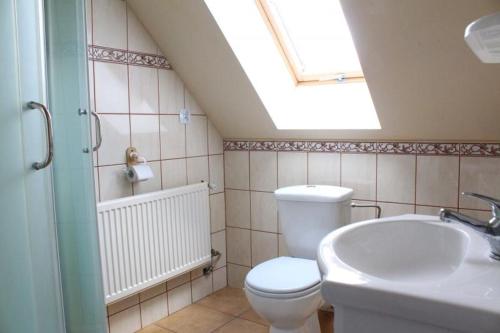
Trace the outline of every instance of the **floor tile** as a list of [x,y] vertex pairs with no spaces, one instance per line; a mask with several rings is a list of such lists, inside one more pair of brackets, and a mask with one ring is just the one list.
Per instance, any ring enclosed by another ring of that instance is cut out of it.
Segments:
[[334,333],[333,328],[333,320],[334,316],[333,312],[325,311],[320,311],[322,310],[318,311],[318,316],[320,324],[321,332],[324,333]]
[[217,333],[268,333],[268,327],[249,321],[240,319],[239,319],[235,319],[215,331]]
[[150,325],[136,332],[137,333],[171,333],[173,332],[155,325]]
[[200,301],[196,303],[222,312],[235,316],[237,316],[251,308],[242,289],[234,288],[225,288],[218,291],[207,297],[200,300]]
[[223,313],[200,305],[194,304],[166,318],[156,322],[156,325],[160,326],[178,333],[206,333],[211,332],[221,326],[233,319],[233,317]]
[[268,326],[269,324],[266,320],[259,316],[253,309],[249,309],[242,314],[241,313],[240,318],[258,323],[264,325]]

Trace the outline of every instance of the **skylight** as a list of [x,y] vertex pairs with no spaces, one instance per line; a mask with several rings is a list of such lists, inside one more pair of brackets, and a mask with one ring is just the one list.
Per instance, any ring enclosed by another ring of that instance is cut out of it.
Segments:
[[[326,129],[381,129],[368,87],[362,75],[357,54],[338,0],[205,0],[206,4],[267,111],[277,129],[297,130]],[[277,41],[276,32],[264,15],[264,6],[275,6],[279,9],[280,18],[281,25],[289,39],[286,43],[294,48],[293,55],[296,59],[290,61],[283,57],[282,42]],[[340,73],[345,73],[347,78],[340,84],[309,84],[312,81],[337,79]],[[290,69],[297,64],[297,74]]]
[[263,15],[280,48],[298,83],[306,81],[316,81],[339,80],[353,78],[363,78],[362,70],[354,44],[341,6],[338,0],[257,0]]

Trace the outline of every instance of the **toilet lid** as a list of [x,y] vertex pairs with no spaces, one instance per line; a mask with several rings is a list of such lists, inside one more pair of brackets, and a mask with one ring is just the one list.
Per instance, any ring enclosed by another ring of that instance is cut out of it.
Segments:
[[278,257],[260,264],[255,267],[247,274],[246,283],[253,288],[264,292],[280,294],[281,293],[292,293],[301,291],[313,287],[321,282],[321,275],[316,261],[307,259],[287,257]]

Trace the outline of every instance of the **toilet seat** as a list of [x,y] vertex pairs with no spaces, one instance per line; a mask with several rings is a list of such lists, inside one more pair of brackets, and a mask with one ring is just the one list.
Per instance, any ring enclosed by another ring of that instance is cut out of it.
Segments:
[[245,286],[252,292],[263,297],[276,298],[295,298],[310,294],[320,289],[321,281],[321,275],[319,269],[315,260],[287,257],[278,257],[260,264],[253,268],[248,274],[245,281]]

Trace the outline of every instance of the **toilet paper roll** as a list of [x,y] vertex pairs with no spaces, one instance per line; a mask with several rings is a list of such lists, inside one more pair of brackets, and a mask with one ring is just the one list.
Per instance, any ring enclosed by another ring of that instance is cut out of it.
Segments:
[[128,167],[126,171],[126,175],[128,180],[132,183],[145,181],[149,179],[154,178],[154,175],[152,170],[150,166],[146,164],[136,164],[138,165],[133,165]]

